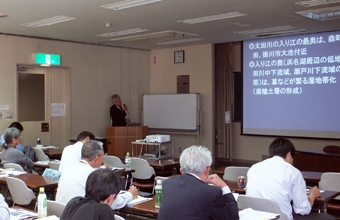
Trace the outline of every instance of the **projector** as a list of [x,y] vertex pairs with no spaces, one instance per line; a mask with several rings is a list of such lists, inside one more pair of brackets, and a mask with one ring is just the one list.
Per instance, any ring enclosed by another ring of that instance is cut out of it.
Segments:
[[157,134],[155,135],[150,135],[146,136],[145,141],[148,142],[160,142],[158,143],[166,142],[170,141],[170,135],[165,135]]

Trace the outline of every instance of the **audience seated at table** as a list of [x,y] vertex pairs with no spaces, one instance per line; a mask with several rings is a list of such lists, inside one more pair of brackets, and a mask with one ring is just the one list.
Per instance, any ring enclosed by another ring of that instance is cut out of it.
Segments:
[[334,219],[333,216],[322,213],[311,213],[311,208],[313,205],[316,198],[320,196],[320,190],[316,187],[310,189],[308,197],[306,194],[306,184],[300,171],[292,165],[295,152],[295,147],[290,140],[282,138],[277,138],[269,145],[269,154],[271,158],[267,159],[252,166],[247,173],[248,179],[246,190],[246,195],[270,199],[276,202],[280,207],[282,211],[286,213],[290,220],[297,219],[311,219],[315,220],[322,219]]
[[66,168],[80,161],[81,157],[81,149],[84,143],[90,140],[94,139],[94,135],[91,132],[87,131],[82,131],[77,137],[77,142],[64,148],[61,159],[59,168],[59,172],[63,172],[65,168]]
[[1,157],[2,157],[1,163],[3,164],[8,163],[15,163],[21,165],[24,169],[25,171],[30,173],[32,170],[34,165],[32,160],[27,157],[24,153],[20,151],[15,148],[20,142],[20,130],[16,128],[12,127],[7,129],[6,130],[4,134],[5,143],[2,145],[4,149],[3,149]]
[[209,176],[209,172],[212,161],[211,153],[207,148],[200,146],[191,146],[183,151],[180,157],[181,170],[182,175],[176,178],[169,178],[163,182],[163,194],[162,203],[159,211],[158,220],[168,220],[181,219],[185,220],[202,219],[215,219],[238,220],[238,206],[229,188],[223,180],[215,174]]
[[[91,173],[102,165],[104,158],[104,153],[102,143],[94,140],[86,141],[81,150],[81,155],[82,159],[75,164],[65,169],[61,175],[58,184],[58,188],[56,196],[56,201],[66,204],[73,198],[79,196],[85,196],[85,188],[86,180]],[[119,209],[123,207],[133,199],[138,197],[138,191],[133,185],[128,192],[122,191],[118,194],[114,202],[111,207],[113,209]],[[105,169],[104,167],[99,169]]]
[[8,204],[6,203],[2,194],[0,194],[0,219],[3,220],[9,220],[10,218],[10,213],[8,208]]
[[[13,127],[18,129],[20,130],[20,134],[22,133],[24,129],[22,125],[18,122],[13,122],[9,125],[8,129],[9,128]],[[24,147],[20,142],[16,147],[16,149],[21,150],[19,151],[24,152]],[[2,146],[5,143],[4,134],[1,135],[1,139],[0,142]]]
[[113,171],[108,169],[97,169],[91,173],[88,177],[86,183],[85,192],[85,197],[76,197],[70,200],[70,201],[66,206],[59,220],[94,220],[115,219],[114,214],[110,207],[113,203],[121,187],[120,176]]

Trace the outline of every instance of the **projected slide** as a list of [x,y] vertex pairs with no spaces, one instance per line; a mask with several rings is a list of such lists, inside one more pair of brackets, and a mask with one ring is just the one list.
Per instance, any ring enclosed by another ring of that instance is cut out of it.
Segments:
[[315,34],[294,36],[247,41],[243,42],[243,134],[249,134],[329,138],[340,138],[340,43],[340,32],[327,32]]

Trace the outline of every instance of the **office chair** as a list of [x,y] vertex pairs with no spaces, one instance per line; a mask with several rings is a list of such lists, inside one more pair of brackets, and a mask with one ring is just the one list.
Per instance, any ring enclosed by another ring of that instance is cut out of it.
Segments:
[[245,195],[239,195],[237,200],[238,208],[241,209],[251,208],[255,210],[269,212],[277,214],[280,214],[280,220],[289,220],[289,219],[286,213],[282,212],[278,204],[274,201],[268,199],[256,197],[253,197]]
[[30,204],[33,199],[36,199],[36,197],[32,190],[27,187],[25,183],[21,180],[17,178],[11,177],[5,177],[11,196],[13,200],[13,206],[17,205],[15,204],[22,205],[26,205]]
[[155,178],[154,185],[152,193],[154,193],[155,187],[157,185],[157,181],[160,180],[161,180],[161,184],[163,184],[164,180],[168,179],[169,177],[156,176]]
[[48,200],[47,201],[47,216],[55,215],[56,216],[60,218],[64,209],[66,205],[66,204],[61,203],[56,201]]
[[44,151],[38,148],[34,148],[34,150],[38,159],[38,161],[48,161],[49,159],[49,157],[43,152]]
[[3,168],[5,169],[10,168],[14,168],[15,170],[25,172],[22,166],[18,164],[14,163],[5,163],[4,165],[3,163]]
[[131,183],[136,186],[143,189],[149,189],[153,190],[154,184],[155,172],[154,168],[150,166],[148,162],[145,159],[132,157],[131,160],[131,169],[135,170],[136,171],[132,173],[132,178]]
[[[321,175],[321,179],[319,182],[319,188],[320,190],[335,191],[340,191],[340,173],[334,172],[326,172]],[[339,196],[333,199],[340,200],[340,196]]]
[[[113,156],[105,155],[104,158],[104,164],[108,164],[111,167],[123,168],[124,170],[125,166],[122,162],[121,159],[115,156]],[[125,184],[124,191],[127,187],[129,176],[129,174],[126,174],[125,177]]]
[[224,171],[223,180],[237,181],[239,175],[240,176],[244,176],[245,177],[245,181],[246,183],[247,173],[250,167],[243,167],[231,166],[227,166]]
[[323,149],[323,151],[327,153],[331,153],[340,154],[340,148],[339,146],[331,145],[327,145],[329,146],[325,146]]
[[50,168],[54,170],[57,170],[58,171],[60,164],[60,162],[50,162],[48,163],[49,167]]
[[121,158],[119,158],[115,156],[113,156],[105,155],[104,158],[104,163],[105,163],[111,166],[112,167],[125,168],[125,166],[120,159]]

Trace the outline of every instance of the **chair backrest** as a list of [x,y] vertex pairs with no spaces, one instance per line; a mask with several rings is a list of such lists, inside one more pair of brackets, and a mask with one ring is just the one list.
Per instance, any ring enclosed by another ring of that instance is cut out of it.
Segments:
[[255,210],[261,211],[272,212],[270,213],[280,214],[280,220],[289,220],[287,214],[286,214],[283,212],[281,210],[279,206],[276,202],[265,198],[253,197],[245,195],[239,195],[237,200],[238,208],[241,209],[251,208]]
[[[319,189],[321,190],[336,191],[340,191],[340,173],[334,172],[326,172],[321,175],[321,179],[319,182]],[[340,200],[340,196],[339,196],[334,199]]]
[[5,163],[4,165],[3,163],[3,168],[5,169],[10,168],[14,168],[15,170],[25,172],[22,166],[18,164],[14,163]]
[[332,145],[327,145],[329,146],[325,146],[323,149],[323,151],[327,153],[331,153],[340,154],[340,146]]
[[126,220],[124,218],[118,215],[114,214],[115,220]]
[[49,158],[42,150],[38,148],[34,148],[36,155],[38,159],[38,161],[45,161],[49,160]]
[[66,204],[61,203],[56,201],[48,200],[47,201],[47,216],[54,215],[60,218],[64,209],[66,205]]
[[245,178],[245,183],[247,179],[247,173],[249,169],[249,167],[241,167],[233,166],[229,166],[225,168],[223,178],[224,180],[237,181],[239,175],[240,176],[244,176]]
[[125,168],[125,166],[120,159],[121,158],[119,158],[115,156],[113,156],[105,155],[104,158],[104,163],[105,163],[113,167],[124,168]]
[[131,160],[131,169],[135,170],[136,171],[131,173],[132,177],[138,179],[150,179],[155,173],[154,168],[150,166],[148,162],[145,159],[132,157]]
[[33,200],[31,199],[36,199],[36,197],[32,190],[27,187],[25,183],[21,180],[17,178],[11,177],[5,177],[6,179],[7,185],[8,187],[13,200],[13,207],[15,204],[24,205],[28,205]]
[[155,186],[157,184],[157,180],[161,180],[161,184],[163,184],[164,180],[168,179],[169,177],[156,176],[155,179]]
[[59,170],[60,162],[50,162],[48,163],[49,167],[50,168],[54,170]]

